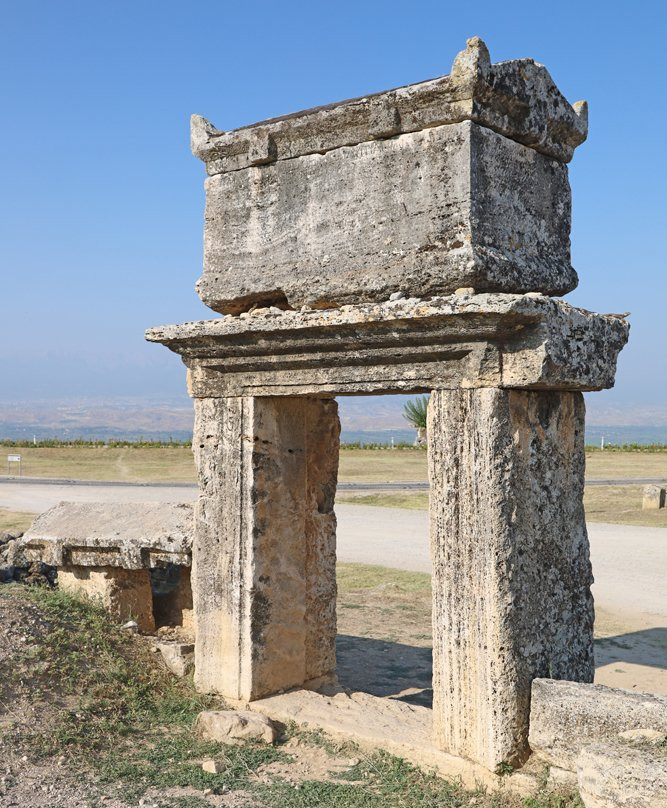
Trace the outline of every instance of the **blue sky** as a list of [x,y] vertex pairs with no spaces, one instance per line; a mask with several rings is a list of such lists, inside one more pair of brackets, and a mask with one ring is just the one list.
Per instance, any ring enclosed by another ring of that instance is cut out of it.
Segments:
[[184,369],[177,357],[142,340],[146,326],[210,316],[192,288],[201,268],[204,169],[189,151],[189,115],[196,111],[224,130],[286,112],[446,74],[455,55],[473,33],[486,39],[493,61],[529,56],[545,64],[568,99],[590,101],[590,136],[570,164],[573,195],[573,261],[582,282],[569,301],[599,311],[632,311],[632,341],[622,356],[616,391],[599,395],[600,406],[649,409],[654,413],[667,410],[665,239],[665,6],[657,2],[613,3],[443,2],[210,2],[89,2],[1,1],[0,68],[4,116],[1,129],[0,290],[2,320],[0,399],[94,396],[174,397],[184,393]]

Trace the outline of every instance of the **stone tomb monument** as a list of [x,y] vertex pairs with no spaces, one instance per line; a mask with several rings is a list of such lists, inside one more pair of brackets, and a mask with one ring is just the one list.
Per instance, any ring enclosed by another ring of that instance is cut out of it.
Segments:
[[569,105],[544,67],[528,59],[491,64],[485,44],[475,37],[455,59],[450,76],[222,132],[197,115],[192,120],[192,148],[207,168],[203,275],[196,287],[203,301],[223,317],[148,330],[146,336],[183,356],[196,415],[193,445],[201,488],[195,510],[192,580],[196,631],[196,686],[248,703],[292,688],[314,688],[335,676],[336,603],[334,501],[337,477],[339,428],[335,395],[430,392],[429,420],[430,528],[433,564],[433,734],[435,748],[493,771],[500,763],[521,764],[527,757],[531,682],[537,677],[593,681],[591,569],[582,501],[584,472],[584,392],[613,386],[617,355],[629,336],[624,317],[581,311],[554,297],[575,288],[578,279],[569,259],[570,195],[566,164],[587,133],[586,104]]

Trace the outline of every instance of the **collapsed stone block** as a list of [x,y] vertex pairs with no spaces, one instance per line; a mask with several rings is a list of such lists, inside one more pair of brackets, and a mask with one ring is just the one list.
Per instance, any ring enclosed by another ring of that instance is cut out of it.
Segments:
[[532,749],[540,758],[553,765],[572,771],[576,770],[577,755],[587,745],[609,742],[627,730],[653,730],[667,734],[667,697],[641,693],[592,684],[536,678],[532,685],[532,693],[529,742]]
[[224,711],[205,711],[199,714],[196,724],[196,728],[203,738],[222,743],[233,743],[241,741],[249,741],[269,743],[273,743],[278,734],[274,725],[268,718],[255,712],[226,710]]
[[135,618],[141,631],[154,631],[156,623],[150,569],[169,567],[181,570],[176,589],[156,605],[161,606],[160,622],[174,620],[169,624],[182,626],[186,631],[192,629],[192,600],[189,571],[193,529],[192,505],[183,503],[86,503],[61,502],[38,517],[22,538],[22,550],[29,559],[46,563],[58,568],[58,584],[60,588],[81,592],[93,598],[99,597],[104,606],[118,619]]
[[155,629],[152,605],[152,594],[148,570],[128,570],[117,567],[64,567],[58,568],[58,585],[61,590],[85,596],[91,600],[99,602],[116,620],[120,621],[132,619],[136,621],[140,631],[151,632]]
[[195,622],[195,681],[201,690],[220,693],[230,699],[249,700],[332,674],[335,667],[335,519],[333,507],[338,461],[339,425],[335,401],[304,398],[241,398],[197,400],[193,443],[201,493],[196,505],[192,581]]
[[665,507],[666,493],[666,489],[658,485],[646,485],[643,490],[642,509],[647,510],[658,510]]
[[667,808],[667,751],[648,747],[640,749],[628,747],[619,743],[587,745],[581,752],[577,761],[578,786],[585,808]]
[[199,116],[192,117],[192,149],[207,165],[204,272],[196,287],[203,301],[217,312],[238,313],[259,305],[297,308],[305,304],[320,307],[386,299],[398,289],[409,295],[433,296],[469,286],[481,291],[566,293],[578,283],[569,255],[570,193],[565,163],[587,132],[585,108],[569,106],[543,67],[525,59],[492,65],[485,45],[475,38],[456,59],[450,76],[259,123],[231,132],[220,132]]
[[582,499],[584,458],[584,404],[581,394],[492,389],[436,391],[431,396],[428,413],[431,545],[433,560],[433,714],[436,743],[443,749],[495,768],[502,763],[519,764],[529,755],[528,732],[532,679],[543,675],[588,682],[593,678],[593,624],[592,577]]

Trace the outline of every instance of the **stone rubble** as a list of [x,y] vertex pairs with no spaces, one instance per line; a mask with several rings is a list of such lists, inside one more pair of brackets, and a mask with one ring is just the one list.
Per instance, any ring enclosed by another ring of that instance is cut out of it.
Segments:
[[278,735],[276,727],[268,718],[255,712],[236,710],[202,711],[197,718],[196,729],[204,739],[218,742],[224,744],[244,742],[257,742],[271,744],[277,739]]
[[576,761],[579,791],[585,808],[667,808],[667,750],[659,751],[651,748],[637,749],[618,743],[600,743],[584,747]]

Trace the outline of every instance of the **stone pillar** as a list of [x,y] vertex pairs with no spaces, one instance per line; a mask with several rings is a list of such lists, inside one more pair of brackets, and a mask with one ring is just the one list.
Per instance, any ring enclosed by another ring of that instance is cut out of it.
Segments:
[[231,397],[195,399],[194,451],[201,491],[195,509],[192,583],[195,624],[195,683],[201,691],[219,693],[230,699],[252,700],[333,672],[335,668],[335,522],[333,504],[337,473],[339,427],[336,402],[328,399]]
[[117,621],[135,620],[140,631],[151,632],[155,630],[149,569],[128,570],[118,567],[96,567],[64,566],[58,570],[58,589],[87,597],[94,601],[98,601]]
[[536,676],[587,682],[593,681],[593,603],[590,588],[592,577],[582,499],[584,475],[584,405],[581,393],[488,389],[438,390],[431,397],[428,416],[429,470],[431,485],[430,526],[433,566],[433,705],[435,741],[440,748],[495,769],[501,763],[517,764],[529,756],[528,733],[531,682]]

